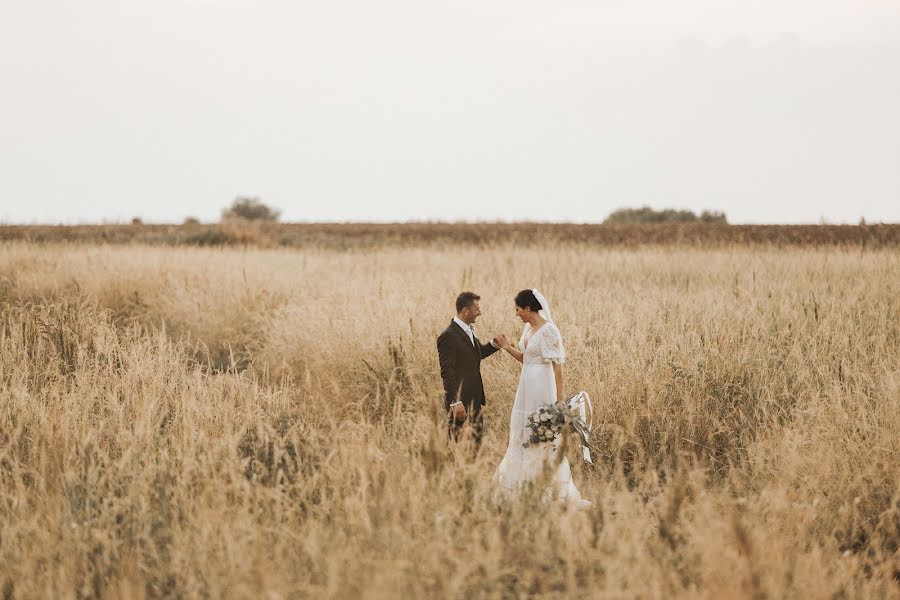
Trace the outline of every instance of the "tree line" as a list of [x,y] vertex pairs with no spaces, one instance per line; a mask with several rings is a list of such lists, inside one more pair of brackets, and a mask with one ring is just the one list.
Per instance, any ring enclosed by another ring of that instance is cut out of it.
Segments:
[[[612,212],[603,222],[609,224],[662,223],[711,223],[728,224],[727,218],[724,212],[719,211],[703,210],[699,215],[691,210],[663,209],[657,210],[647,206],[637,208],[621,208]],[[222,221],[229,221],[238,220],[275,222],[279,219],[281,211],[266,204],[255,197],[237,197],[230,206],[222,210]],[[197,219],[188,219],[185,224],[197,224]]]
[[690,210],[681,210],[671,209],[655,210],[648,206],[644,206],[640,208],[622,208],[612,212],[604,221],[604,223],[615,224],[644,223],[713,223],[728,224],[725,212],[704,210],[699,215]]

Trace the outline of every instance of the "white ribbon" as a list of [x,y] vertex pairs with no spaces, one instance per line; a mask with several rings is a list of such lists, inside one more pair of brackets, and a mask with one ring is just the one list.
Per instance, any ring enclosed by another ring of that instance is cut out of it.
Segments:
[[[587,442],[589,441],[589,436],[592,430],[593,410],[590,398],[586,391],[580,391],[569,399],[566,404],[571,409],[577,410],[585,426],[585,430],[582,436],[582,448],[584,461],[592,464],[592,460]],[[586,408],[590,408],[590,420],[588,420]]]

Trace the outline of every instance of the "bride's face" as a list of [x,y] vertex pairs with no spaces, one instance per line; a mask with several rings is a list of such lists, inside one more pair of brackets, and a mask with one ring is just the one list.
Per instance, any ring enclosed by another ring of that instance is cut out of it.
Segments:
[[527,323],[531,321],[532,312],[529,308],[525,308],[515,305],[516,316],[522,320],[522,322]]

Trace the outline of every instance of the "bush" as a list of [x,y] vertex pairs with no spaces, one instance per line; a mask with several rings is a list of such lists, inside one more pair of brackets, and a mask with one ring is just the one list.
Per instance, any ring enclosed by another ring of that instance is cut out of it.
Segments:
[[188,245],[207,246],[217,246],[232,245],[237,243],[235,236],[219,227],[207,227],[188,233],[181,238],[180,242]]
[[237,197],[228,209],[222,211],[222,220],[229,220],[238,219],[249,220],[277,221],[280,215],[280,211],[264,204],[258,198],[248,197]]
[[246,245],[259,246],[271,246],[272,242],[262,233],[259,223],[253,223],[242,220],[231,220],[233,221],[212,225],[197,225],[184,229],[176,243],[203,246],[231,246]]
[[718,223],[727,224],[727,218],[724,212],[718,211],[713,211],[703,210],[700,216],[700,220],[703,222],[712,223]]
[[704,210],[699,217],[693,211],[668,209],[658,211],[647,206],[639,208],[627,208],[619,209],[611,213],[604,222],[617,224],[636,223],[686,223],[705,222],[728,223],[724,212]]

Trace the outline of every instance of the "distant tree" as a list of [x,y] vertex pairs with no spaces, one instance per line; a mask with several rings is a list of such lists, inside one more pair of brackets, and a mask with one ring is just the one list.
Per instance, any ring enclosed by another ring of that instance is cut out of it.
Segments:
[[715,211],[703,210],[700,216],[700,221],[707,223],[716,223],[727,224],[727,218],[724,212],[719,211]]
[[186,217],[183,222],[184,225],[198,225],[200,222],[197,218],[193,217]]
[[139,217],[134,217],[133,219],[132,217],[131,224],[134,225],[142,225],[143,223],[142,219]]
[[604,223],[618,224],[637,223],[669,223],[673,222],[680,223],[700,222],[715,223],[727,223],[725,213],[716,211],[703,211],[699,217],[691,210],[676,210],[672,209],[656,210],[648,206],[638,208],[625,208],[614,211],[605,219]]
[[277,221],[280,215],[280,211],[264,204],[257,197],[237,197],[233,202],[230,207],[222,211],[222,220],[229,220],[238,219],[251,220]]

